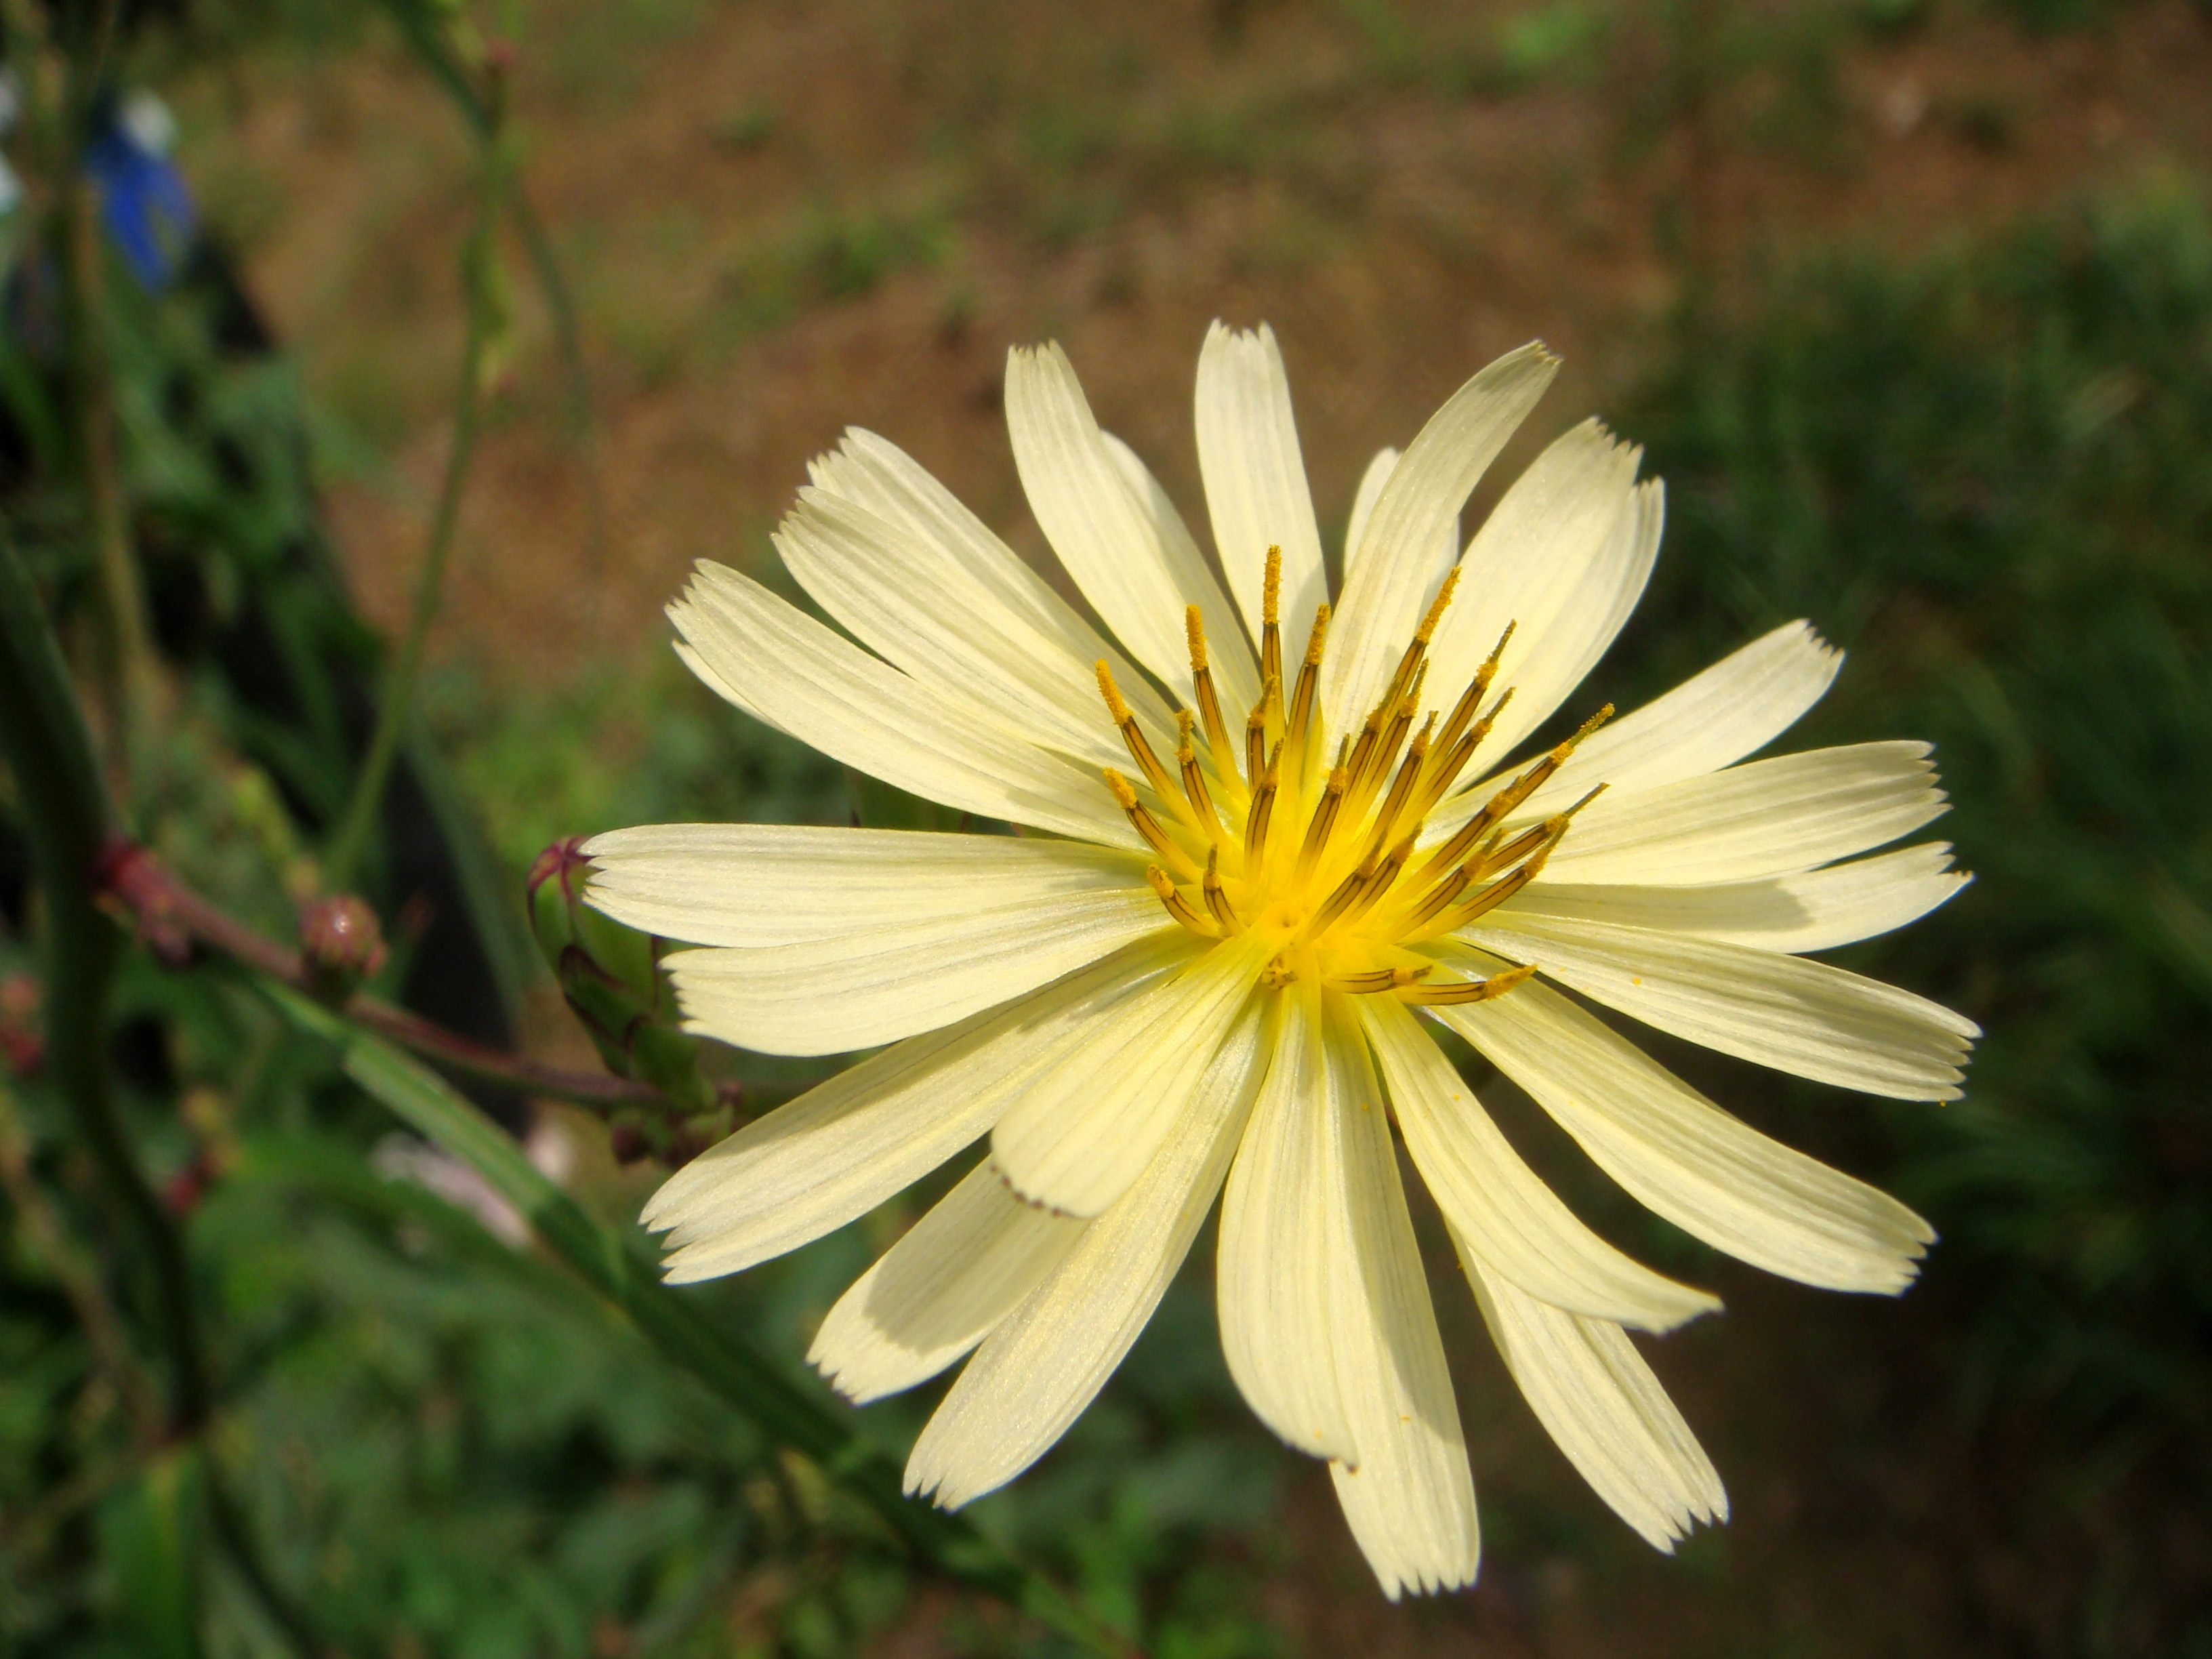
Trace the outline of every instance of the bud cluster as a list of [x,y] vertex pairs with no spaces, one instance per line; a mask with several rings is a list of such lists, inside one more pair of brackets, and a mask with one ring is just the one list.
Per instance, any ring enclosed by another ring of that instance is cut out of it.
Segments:
[[639,1114],[616,1122],[612,1143],[625,1163],[650,1154],[680,1163],[728,1130],[721,1094],[702,1070],[701,1042],[681,1030],[672,991],[659,965],[663,940],[623,926],[581,902],[590,862],[580,849],[583,837],[569,837],[548,847],[535,861],[526,883],[532,932],[568,1006],[593,1042],[611,1073],[653,1085],[687,1118],[677,1121],[665,1114]]

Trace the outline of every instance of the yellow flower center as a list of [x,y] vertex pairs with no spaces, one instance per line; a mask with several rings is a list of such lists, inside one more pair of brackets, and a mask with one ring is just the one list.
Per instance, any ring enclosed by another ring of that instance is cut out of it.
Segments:
[[1103,659],[1097,665],[1101,692],[1152,799],[1119,770],[1106,769],[1108,787],[1158,859],[1147,875],[1164,907],[1188,930],[1211,939],[1257,935],[1276,946],[1261,977],[1274,987],[1304,981],[1354,994],[1390,994],[1414,1004],[1475,1001],[1504,994],[1534,970],[1522,967],[1480,981],[1440,981],[1414,945],[1467,926],[1532,881],[1598,787],[1569,809],[1507,836],[1506,820],[1612,712],[1611,705],[1503,787],[1447,839],[1424,849],[1419,836],[1510,698],[1510,687],[1485,707],[1511,626],[1440,723],[1433,711],[1415,728],[1431,639],[1451,599],[1457,572],[1445,582],[1405,651],[1384,696],[1331,757],[1320,753],[1316,708],[1330,608],[1320,605],[1286,703],[1279,622],[1280,550],[1270,548],[1266,568],[1261,669],[1263,689],[1236,744],[1217,699],[1198,607],[1186,613],[1197,712],[1180,711],[1173,770],[1152,748]]

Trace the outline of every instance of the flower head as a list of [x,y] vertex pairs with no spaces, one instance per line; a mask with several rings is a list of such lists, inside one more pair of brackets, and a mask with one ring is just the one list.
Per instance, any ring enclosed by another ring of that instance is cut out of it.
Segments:
[[1660,1066],[1562,989],[1673,1035],[1798,1075],[1904,1099],[1954,1098],[1973,1025],[1940,1006],[1802,955],[1891,929],[1943,902],[1963,883],[1941,843],[1862,858],[1942,811],[1923,744],[1875,743],[1747,762],[1824,693],[1840,661],[1802,623],[1775,629],[1640,710],[1591,709],[1563,740],[1522,755],[1620,630],[1656,556],[1663,497],[1630,447],[1589,422],[1549,446],[1462,549],[1461,508],[1556,368],[1533,345],[1486,368],[1360,483],[1333,602],[1275,339],[1214,325],[1198,368],[1197,443],[1220,578],[1144,463],[1098,426],[1057,347],[1012,354],[1006,401],[1021,481],[1051,546],[1118,648],[899,449],[860,430],[819,460],[775,542],[793,575],[857,646],[733,571],[706,563],[672,610],[686,661],[739,708],[896,786],[1024,831],[1010,836],[757,826],[657,826],[598,837],[589,901],[630,925],[704,947],[668,958],[690,1028],[758,1051],[808,1055],[890,1045],[722,1143],[671,1178],[647,1208],[679,1280],[742,1270],[841,1225],[980,1140],[982,1158],[833,1308],[810,1358],[855,1401],[909,1388],[973,1354],[912,1451],[908,1487],[957,1505],[1010,1480],[1052,1446],[1127,1352],[1219,1194],[1218,1316],[1228,1366],[1253,1410],[1290,1444],[1328,1460],[1350,1525],[1389,1594],[1470,1583],[1480,1553],[1472,1478],[1395,1149],[1392,1123],[1444,1216],[1483,1316],[1532,1408],[1603,1498],[1658,1547],[1727,1507],[1717,1476],[1625,1333],[1665,1330],[1717,1305],[1591,1234],[1517,1157],[1431,1035],[1454,1030],[1534,1099],[1626,1190],[1682,1229],[1760,1267],[1838,1290],[1900,1291],[1933,1233],[1894,1200],[1749,1129]]

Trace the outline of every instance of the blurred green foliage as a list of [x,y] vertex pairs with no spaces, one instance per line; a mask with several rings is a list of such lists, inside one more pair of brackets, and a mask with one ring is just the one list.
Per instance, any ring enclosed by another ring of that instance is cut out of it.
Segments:
[[[1972,1432],[2034,1443],[2021,1496],[2070,1517],[2118,1492],[2141,1504],[2128,1525],[2084,1540],[2105,1596],[2184,1612],[2156,1558],[2175,1507],[2212,1481],[2212,216],[2198,190],[2176,183],[2122,205],[2094,206],[1905,270],[1860,256],[1824,259],[1779,282],[1747,322],[1692,314],[1672,366],[1627,422],[1670,486],[1668,543],[1658,580],[1618,654],[1644,690],[1659,687],[1771,622],[1808,615],[1855,653],[1838,688],[1802,735],[1831,740],[1907,735],[1933,739],[1955,810],[1939,823],[1977,882],[1935,918],[1852,954],[1855,963],[1960,1005],[1988,1028],[1961,1104],[1889,1111],[1891,1183],[1940,1221],[1937,1280],[1954,1304],[1944,1363]],[[2196,1641],[2212,1640],[2202,1602],[2185,1621]]]
[[[2212,1648],[2202,1574],[2154,1537],[2212,1475],[2212,213],[2180,184],[1909,264],[1840,254],[1693,304],[1624,424],[1670,484],[1670,530],[1655,588],[1594,691],[1651,694],[1775,622],[1804,614],[1854,651],[1851,669],[1799,738],[1933,738],[1959,810],[1942,823],[1978,882],[1936,918],[1847,959],[1966,1007],[1990,1030],[1965,1103],[1944,1109],[1850,1105],[1838,1138],[1942,1227],[1917,1338],[1990,1482],[2080,1562],[2055,1651],[2142,1654]],[[926,1588],[869,1521],[648,1352],[550,1267],[420,1182],[426,1165],[380,1110],[231,982],[167,975],[137,958],[125,978],[115,1054],[148,1158],[186,1209],[227,1390],[214,1442],[282,1586],[319,1630],[351,1650],[408,1656],[840,1655],[920,1622],[953,1652],[1050,1651],[1006,1619]],[[374,665],[376,647],[337,592],[314,519],[297,383],[283,361],[228,358],[204,299],[118,312],[120,411],[150,574],[191,588],[171,644],[190,684],[153,832],[166,852],[237,909],[281,927],[288,884],[349,775],[346,720],[327,669]],[[201,1546],[197,1455],[133,1442],[128,1383],[91,1336],[70,1274],[12,1189],[0,1219],[0,1654],[265,1654],[292,1646],[259,1597]],[[976,1512],[1171,1659],[1235,1659],[1299,1650],[1255,1588],[1291,1556],[1283,1519],[1299,1466],[1250,1421],[1218,1361],[1202,1249],[1109,1390],[1042,1467]],[[732,713],[659,653],[647,664],[587,665],[558,692],[525,696],[448,674],[425,710],[465,797],[483,811],[507,892],[548,841],[629,822],[893,820],[914,810]],[[1023,162],[1054,180],[1035,228],[1049,240],[1089,234],[1192,167],[1259,170],[1308,155],[1283,110],[1251,98],[1133,119],[1122,106],[1135,61],[1079,104],[1015,99]],[[906,210],[832,209],[731,272],[729,308],[751,329],[955,256],[951,209],[928,198]],[[1619,16],[1604,6],[1534,6],[1454,58],[1380,0],[1336,9],[1383,76],[1499,94],[1586,73]],[[835,1237],[700,1295],[763,1349],[793,1358],[842,1287],[945,1185],[943,1176]],[[4,1085],[36,1189],[87,1250],[94,1289],[127,1282],[65,1122],[36,1079]],[[306,700],[284,720],[250,703],[210,644],[254,599]],[[65,493],[13,495],[9,523],[68,604],[86,584]],[[1497,1505],[1492,1559],[1612,1559],[1570,1510]],[[0,353],[0,396],[49,470],[66,446],[31,360]],[[625,1226],[644,1186],[598,1158],[592,1123],[566,1120],[585,1200]],[[867,1433],[901,1451],[935,1396],[931,1389],[860,1413]],[[2092,21],[2112,0],[1994,0],[2033,22]],[[776,141],[775,111],[746,104],[714,136],[738,150]],[[1838,24],[1806,32],[1804,86],[1828,89]],[[974,55],[979,109],[1018,79],[983,42]],[[1911,27],[1922,7],[1864,3],[1862,26]],[[29,965],[21,935],[0,934],[0,974]],[[1800,1122],[1841,1115],[1835,1100],[1802,1090]],[[590,40],[573,67],[589,81],[607,53]]]

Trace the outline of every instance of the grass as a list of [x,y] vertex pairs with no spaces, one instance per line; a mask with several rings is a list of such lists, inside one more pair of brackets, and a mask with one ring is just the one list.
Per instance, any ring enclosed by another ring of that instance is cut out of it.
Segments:
[[2101,1595],[2174,1641],[2212,1639],[2212,1626],[2188,1606],[2189,1569],[2163,1556],[2161,1508],[2212,1474],[2212,1055],[2202,1036],[2212,991],[2212,476],[2203,462],[2212,420],[2212,217],[2197,190],[2177,182],[2124,207],[2083,208],[1969,251],[1899,270],[1863,258],[1832,258],[1784,280],[1749,319],[1692,321],[1673,367],[1627,424],[1671,483],[1669,538],[1659,585],[1626,642],[1638,686],[1656,686],[1769,623],[1806,614],[1856,651],[1840,690],[1809,735],[1832,740],[1902,734],[1935,738],[1955,811],[1941,824],[1978,880],[1954,906],[1902,936],[1853,952],[1856,963],[1965,1006],[1989,1030],[1960,1106],[1888,1111],[1890,1181],[1938,1220],[1953,1318],[1945,1369],[1966,1429],[1990,1446],[2026,1435],[2045,1443],[2002,1474],[2087,1556],[2078,1566]]

